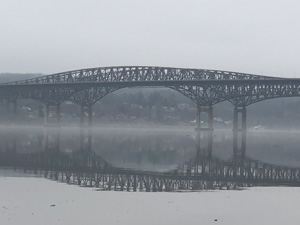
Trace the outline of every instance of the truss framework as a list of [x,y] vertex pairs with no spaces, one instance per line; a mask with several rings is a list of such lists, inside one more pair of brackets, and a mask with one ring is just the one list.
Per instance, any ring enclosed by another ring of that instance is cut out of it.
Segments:
[[175,90],[181,93],[190,99],[198,106],[211,106],[223,101],[229,101],[237,107],[244,107],[251,104],[268,99],[283,97],[292,97],[300,95],[300,80],[296,79],[287,79],[232,72],[197,69],[167,68],[169,67],[144,67],[109,67],[85,69],[65,72],[21,81],[6,83],[0,85],[0,97],[12,101],[18,99],[27,98],[39,100],[47,105],[59,105],[65,101],[70,101],[83,106],[91,106],[106,95],[119,89],[128,87],[159,86],[167,87]]

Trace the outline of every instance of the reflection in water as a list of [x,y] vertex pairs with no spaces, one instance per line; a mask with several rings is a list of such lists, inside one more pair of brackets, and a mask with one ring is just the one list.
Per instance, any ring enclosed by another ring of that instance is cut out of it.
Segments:
[[[0,166],[30,171],[48,178],[79,185],[93,186],[105,190],[150,191],[173,191],[224,188],[231,189],[239,186],[262,185],[285,185],[300,186],[300,171],[297,167],[300,159],[297,149],[299,145],[295,137],[299,134],[283,133],[262,133],[260,137],[255,133],[248,134],[247,153],[246,157],[246,144],[243,148],[245,137],[241,134],[241,145],[236,147],[232,132],[227,131],[197,130],[196,135],[192,129],[151,129],[145,130],[141,128],[120,130],[116,128],[94,129],[85,128],[81,129],[59,128],[17,128],[7,127],[0,130],[1,136]],[[281,165],[276,165],[276,161],[280,161]],[[271,148],[268,144],[276,145]],[[277,145],[286,142],[286,145]],[[289,162],[288,157],[293,160]]]

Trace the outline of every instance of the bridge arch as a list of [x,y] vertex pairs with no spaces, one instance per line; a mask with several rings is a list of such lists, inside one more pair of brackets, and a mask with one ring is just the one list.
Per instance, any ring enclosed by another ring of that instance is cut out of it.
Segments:
[[[220,102],[228,100],[236,107],[245,107],[248,105],[271,98],[300,96],[300,84],[294,85],[287,79],[232,72],[213,70],[161,67],[139,66],[103,67],[84,69],[64,72],[26,80],[7,83],[0,85],[0,95],[10,98],[29,98],[39,100],[47,105],[54,105],[58,106],[63,102],[67,100],[74,102],[85,107],[90,107],[96,102],[108,94],[125,87],[142,86],[163,86],[177,91],[190,99],[199,107],[206,106],[210,107]],[[280,82],[289,81],[281,86]]]
[[[131,82],[131,85],[136,82],[145,82],[144,85],[147,86],[147,82],[160,81],[164,82],[169,81],[175,81],[179,82],[183,81],[201,81],[234,80],[265,80],[276,78],[258,75],[225,71],[201,69],[176,68],[166,67],[139,66],[121,66],[117,67],[104,67],[90,68],[70,71],[29,79],[2,84],[2,86],[13,85],[21,86],[32,85],[32,86],[39,85],[44,86],[42,89],[29,94],[21,93],[21,97],[37,99],[48,104],[60,105],[64,101],[69,100],[82,105],[92,105],[107,94],[126,86],[126,82]],[[212,86],[182,85],[159,85],[168,87],[178,91],[193,101],[197,106],[206,105],[213,105],[226,99],[220,97],[220,92],[216,91]],[[89,87],[80,85],[75,88],[51,88],[45,86],[53,84],[67,84],[72,85],[88,83],[92,86]],[[114,83],[116,82],[122,82],[123,86],[106,87],[106,88],[99,86],[95,87],[91,84],[108,83]]]

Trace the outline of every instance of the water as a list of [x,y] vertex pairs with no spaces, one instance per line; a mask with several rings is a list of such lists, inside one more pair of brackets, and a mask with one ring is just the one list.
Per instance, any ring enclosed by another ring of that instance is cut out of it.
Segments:
[[[167,177],[175,184],[175,180],[187,182],[185,189],[192,189],[214,187],[230,186],[258,185],[264,184],[273,185],[285,184],[298,185],[300,173],[298,169],[300,162],[299,140],[300,131],[270,131],[266,130],[254,131],[248,131],[247,136],[245,155],[237,157],[233,151],[233,135],[231,130],[216,130],[212,133],[213,137],[212,154],[208,154],[208,137],[207,132],[201,132],[198,139],[193,127],[129,126],[107,126],[90,129],[82,129],[74,127],[48,128],[22,126],[24,127],[0,127],[0,140],[1,166],[6,168],[23,169],[37,173],[37,169],[48,173],[43,175],[47,177],[49,171],[56,171],[57,175],[61,173],[62,181],[71,182],[70,177],[76,178],[74,174],[67,177],[67,172],[76,173],[74,172],[93,173],[93,178],[98,172],[117,175],[120,180],[125,174],[131,176],[151,176],[158,180],[163,180],[162,176]],[[202,184],[193,185],[195,179]],[[81,178],[76,180],[77,184],[81,184]],[[90,184],[95,186],[95,178]],[[138,185],[132,186],[132,190],[136,189]],[[122,185],[118,184],[119,190]]]

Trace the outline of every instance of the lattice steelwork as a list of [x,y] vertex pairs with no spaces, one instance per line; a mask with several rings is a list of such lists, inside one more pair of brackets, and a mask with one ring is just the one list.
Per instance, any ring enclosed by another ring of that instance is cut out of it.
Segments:
[[98,82],[130,81],[170,81],[193,80],[216,80],[255,79],[270,79],[273,77],[262,76],[242,73],[213,70],[193,69],[172,68],[164,67],[159,67],[131,66],[129,67],[110,67],[94,68],[70,71],[26,80],[7,83],[12,85],[17,84],[31,84],[66,83]]
[[64,101],[68,100],[83,106],[91,106],[100,99],[108,94],[121,88],[143,86],[162,86],[171,88],[178,91],[189,98],[199,106],[211,106],[220,102],[228,100],[234,105],[238,107],[243,107],[266,99],[284,97],[292,97],[300,95],[300,81],[297,79],[287,79],[231,72],[207,70],[195,69],[187,69],[160,67],[105,67],[103,68],[95,68],[71,71],[26,80],[7,83],[0,85],[0,97],[7,99],[11,101],[21,98],[29,98],[39,100],[49,105],[59,105]]

